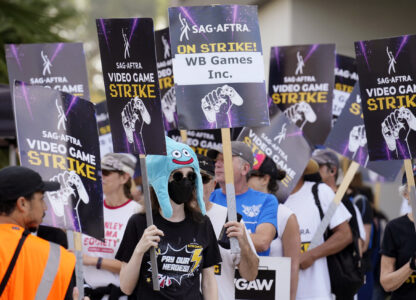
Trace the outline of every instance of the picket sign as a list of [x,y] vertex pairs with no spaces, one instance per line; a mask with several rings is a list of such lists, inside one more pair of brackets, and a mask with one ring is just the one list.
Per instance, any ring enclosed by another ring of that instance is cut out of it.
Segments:
[[[223,151],[223,155],[225,175],[226,193],[228,221],[237,221],[236,212],[236,201],[235,194],[234,179],[232,159],[232,153],[230,132],[230,128],[221,128],[222,143]],[[237,238],[231,236],[230,241],[231,249],[231,253],[235,254],[239,254],[240,250]]]
[[[139,155],[142,180],[144,198],[146,217],[147,228],[153,224],[152,209],[150,196],[150,192],[147,172],[146,163],[146,157],[143,153]],[[150,255],[152,272],[152,276],[153,290],[158,291],[160,290],[158,276],[158,268],[156,258],[156,251],[154,247],[149,248]]]
[[316,247],[321,243],[324,233],[337,209],[345,193],[360,165],[356,161],[351,161],[351,164],[348,169],[345,176],[342,181],[337,191],[333,200],[328,209],[325,213],[324,217],[318,227],[311,241],[308,251]]
[[82,233],[76,232],[72,230],[67,230],[66,232],[68,244],[68,248],[69,250],[73,250],[76,257],[75,274],[76,282],[76,286],[78,289],[79,293],[78,300],[83,300],[84,296],[84,283],[83,270],[82,247]]
[[[415,182],[413,173],[412,160],[410,159],[406,159],[404,160],[404,164],[407,180],[408,189],[409,195],[409,199],[412,210],[413,216],[415,216],[416,214],[416,197]],[[415,232],[416,230],[416,224],[414,224],[415,228]]]
[[180,130],[180,134],[182,139],[182,142],[186,144],[187,142],[187,131],[185,130]]

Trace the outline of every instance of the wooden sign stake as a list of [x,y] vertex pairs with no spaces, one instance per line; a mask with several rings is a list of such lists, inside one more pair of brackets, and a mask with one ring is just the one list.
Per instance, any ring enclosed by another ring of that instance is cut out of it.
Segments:
[[[234,183],[234,179],[232,159],[231,139],[230,134],[230,128],[221,128],[222,141],[225,177],[227,205],[228,221],[236,221],[236,204]],[[231,250],[232,253],[240,253],[240,249],[239,247],[238,240],[234,237],[235,238],[230,238]]]
[[[140,164],[142,179],[143,190],[145,207],[146,215],[146,222],[148,227],[153,225],[152,209],[150,196],[150,192],[147,173],[145,154],[140,154],[139,159],[140,157]],[[158,269],[156,257],[156,251],[154,247],[149,248],[150,254],[152,272],[152,276],[153,290],[160,291],[158,276]]]
[[187,131],[185,130],[180,130],[180,134],[181,136],[182,142],[186,144],[187,142]]

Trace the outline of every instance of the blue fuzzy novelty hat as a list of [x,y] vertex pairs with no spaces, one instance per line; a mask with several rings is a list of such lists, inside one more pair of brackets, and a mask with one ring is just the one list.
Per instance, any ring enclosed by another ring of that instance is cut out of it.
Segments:
[[168,218],[172,217],[172,209],[168,192],[168,183],[170,175],[173,171],[185,167],[189,167],[193,169],[197,176],[196,183],[197,201],[203,215],[207,214],[206,213],[203,197],[203,185],[200,173],[199,163],[196,154],[188,145],[177,142],[166,136],[166,146],[167,154],[166,156],[158,155],[146,155],[146,161],[149,183],[154,189],[164,216]]

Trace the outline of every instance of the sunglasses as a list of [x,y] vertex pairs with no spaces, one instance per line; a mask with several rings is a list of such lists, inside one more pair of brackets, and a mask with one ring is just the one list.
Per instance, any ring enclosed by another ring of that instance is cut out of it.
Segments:
[[189,181],[194,182],[196,181],[196,173],[192,171],[186,174],[186,176],[181,172],[176,172],[172,174],[173,181],[180,182],[185,176]]
[[260,172],[252,171],[251,173],[250,171],[249,177],[263,177],[266,175]]
[[113,173],[117,173],[121,174],[124,172],[120,171],[106,170],[102,170],[102,175],[104,176],[108,176]]
[[209,183],[212,179],[212,177],[208,175],[204,174],[201,174],[203,184],[205,184]]

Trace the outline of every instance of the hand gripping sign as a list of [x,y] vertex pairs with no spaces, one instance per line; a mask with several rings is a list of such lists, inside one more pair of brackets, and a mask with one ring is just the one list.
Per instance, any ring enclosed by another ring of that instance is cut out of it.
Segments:
[[[221,128],[227,196],[228,218],[232,221],[236,221],[234,181],[233,177],[230,133],[229,128],[246,126],[250,127],[267,126],[269,122],[261,44],[257,15],[257,8],[253,6],[225,5],[212,6],[174,7],[169,8],[170,32],[173,68],[175,79],[175,87],[179,124],[180,129],[194,130],[213,129]],[[238,252],[238,242],[234,237],[231,241],[232,252]]]
[[284,110],[284,114],[295,124],[299,126],[302,130],[306,123],[313,123],[316,121],[317,117],[310,104],[305,102],[301,102],[293,105]]
[[82,226],[80,220],[78,211],[78,207],[81,202],[88,204],[89,202],[89,197],[83,184],[79,176],[73,171],[66,171],[55,176],[49,179],[52,181],[60,182],[61,189],[55,192],[48,192],[47,196],[52,207],[54,214],[58,217],[62,217],[66,226],[65,206],[72,205],[71,202],[74,201],[75,202],[74,209],[76,211],[78,224],[80,230],[82,233]]
[[240,106],[243,104],[243,100],[239,94],[237,93],[235,89],[227,85],[224,85],[212,91],[205,96],[201,101],[201,107],[203,111],[208,122],[213,123],[213,122],[217,123],[217,118],[225,114],[229,122],[231,122],[230,116],[230,112],[233,105]]
[[140,128],[139,132],[142,137],[143,125],[145,124],[149,125],[151,122],[151,118],[143,102],[140,98],[136,97],[130,100],[124,107],[121,113],[122,117],[122,123],[129,143],[133,144],[134,140],[134,136],[133,135],[136,130],[136,126]]
[[[99,143],[94,104],[90,102],[69,94],[38,86],[31,86],[16,80],[14,94],[14,106],[20,156],[22,165],[33,169],[46,178],[59,182],[61,187],[59,191],[45,193],[45,199],[48,206],[44,220],[44,224],[56,227],[81,232],[102,240],[104,236],[103,208]],[[45,118],[45,111],[49,112],[49,117]],[[89,217],[94,214],[94,218]]]
[[[147,18],[135,19],[100,19],[96,20],[104,78],[108,111],[111,127],[114,152],[120,152],[138,154],[157,154],[162,155],[166,154],[163,125],[158,73],[156,66],[156,62],[153,27],[153,21]],[[164,98],[164,104],[172,104],[171,99]]]

